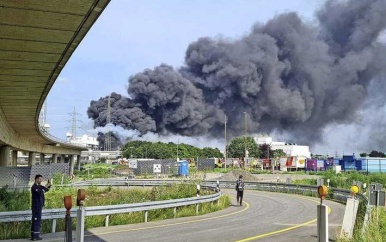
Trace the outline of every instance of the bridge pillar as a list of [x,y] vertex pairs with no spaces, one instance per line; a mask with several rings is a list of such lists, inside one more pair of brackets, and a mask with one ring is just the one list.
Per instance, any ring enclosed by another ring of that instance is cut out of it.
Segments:
[[12,150],[12,166],[17,166],[18,151],[16,150]]
[[45,154],[44,153],[40,153],[40,162],[38,163],[43,164],[45,163]]
[[9,166],[11,166],[11,158],[10,153],[11,155],[11,150],[10,146],[6,146],[6,145],[4,146],[0,146],[0,167]]
[[52,154],[52,158],[51,165],[52,163],[55,164],[57,163],[57,154]]
[[78,154],[76,158],[77,160],[77,167],[78,171],[80,171],[81,165],[81,161],[80,160],[81,156],[79,155]]
[[65,163],[65,155],[61,155],[60,163]]
[[28,156],[29,154],[28,162],[28,166],[31,166],[36,164],[36,160],[35,153],[33,152],[29,152]]
[[74,170],[75,160],[75,155],[70,155],[69,159],[70,157],[70,174],[74,174]]

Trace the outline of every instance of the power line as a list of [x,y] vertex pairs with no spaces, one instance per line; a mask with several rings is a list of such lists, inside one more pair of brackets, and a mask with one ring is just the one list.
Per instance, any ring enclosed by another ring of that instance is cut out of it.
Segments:
[[68,135],[66,136],[71,139],[71,140],[75,140],[77,136],[77,128],[81,128],[77,126],[78,121],[79,122],[83,122],[82,121],[77,119],[77,116],[81,116],[80,114],[76,112],[76,108],[74,107],[73,106],[73,111],[74,112],[70,113],[71,119],[71,135],[72,136],[68,137]]

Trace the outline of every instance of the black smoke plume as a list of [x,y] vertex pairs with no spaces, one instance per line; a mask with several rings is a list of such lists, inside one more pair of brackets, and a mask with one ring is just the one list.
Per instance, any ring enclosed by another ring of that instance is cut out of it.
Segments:
[[[109,132],[110,136],[111,151],[112,150],[119,150],[123,145],[121,139],[117,133],[113,132]],[[99,143],[99,150],[105,150],[106,138],[106,134],[101,132],[98,132],[97,136],[98,134],[97,140]]]
[[[281,14],[264,24],[258,23],[253,26],[251,32],[239,40],[231,41],[224,39],[201,38],[189,45],[185,54],[185,65],[177,69],[165,64],[129,77],[128,98],[112,92],[111,96],[111,122],[124,128],[137,130],[141,134],[152,132],[166,135],[170,133],[191,136],[211,135],[217,137],[223,136],[225,114],[228,118],[228,131],[230,135],[242,135],[247,124],[248,133],[268,133],[274,130],[290,132],[298,139],[312,141],[318,139],[321,131],[326,125],[351,123],[355,120],[359,109],[368,95],[367,91],[370,81],[385,74],[386,59],[386,45],[378,40],[386,25],[386,0],[359,0],[341,1],[329,0],[316,14],[319,21],[319,27],[303,22],[296,13]],[[92,101],[88,110],[89,117],[94,120],[95,127],[106,125],[106,118],[108,97],[103,97],[96,101]]]

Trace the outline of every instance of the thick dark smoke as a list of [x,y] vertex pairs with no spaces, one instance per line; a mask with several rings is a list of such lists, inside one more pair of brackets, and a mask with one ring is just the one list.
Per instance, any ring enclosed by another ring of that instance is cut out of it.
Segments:
[[[114,133],[115,132],[110,132],[111,146],[111,150],[119,150],[123,145],[121,140],[118,134]],[[97,142],[98,140],[99,142],[99,150],[105,150],[105,146],[106,134],[102,133],[103,132],[98,132]]]
[[[312,142],[319,138],[321,130],[328,124],[348,124],[356,119],[357,113],[367,96],[367,91],[370,80],[385,75],[386,57],[386,44],[379,42],[379,35],[386,27],[386,0],[359,0],[341,1],[329,0],[317,14],[320,25],[314,26],[304,23],[296,13],[286,13],[278,16],[264,24],[255,23],[250,34],[236,41],[229,41],[222,39],[201,38],[189,45],[185,54],[185,65],[179,69],[163,64],[153,69],[147,69],[129,78],[128,98],[115,93],[111,93],[111,122],[124,128],[138,130],[141,135],[151,131],[161,134],[177,133],[188,136],[209,135],[222,138],[224,127],[224,115],[228,117],[228,132],[232,135],[243,135],[246,121],[249,133],[268,133],[274,130],[279,132],[283,131],[292,133],[298,140]],[[106,126],[107,96],[96,101],[92,101],[87,113],[94,121],[95,126]]]

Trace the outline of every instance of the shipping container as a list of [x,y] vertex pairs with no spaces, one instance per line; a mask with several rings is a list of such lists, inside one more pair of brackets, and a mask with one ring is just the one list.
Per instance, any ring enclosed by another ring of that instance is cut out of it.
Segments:
[[307,159],[306,164],[307,164],[306,166],[306,170],[309,171],[317,171],[317,160],[315,159]]
[[291,156],[287,157],[286,165],[287,169],[305,169],[306,165],[306,157],[304,156]]

